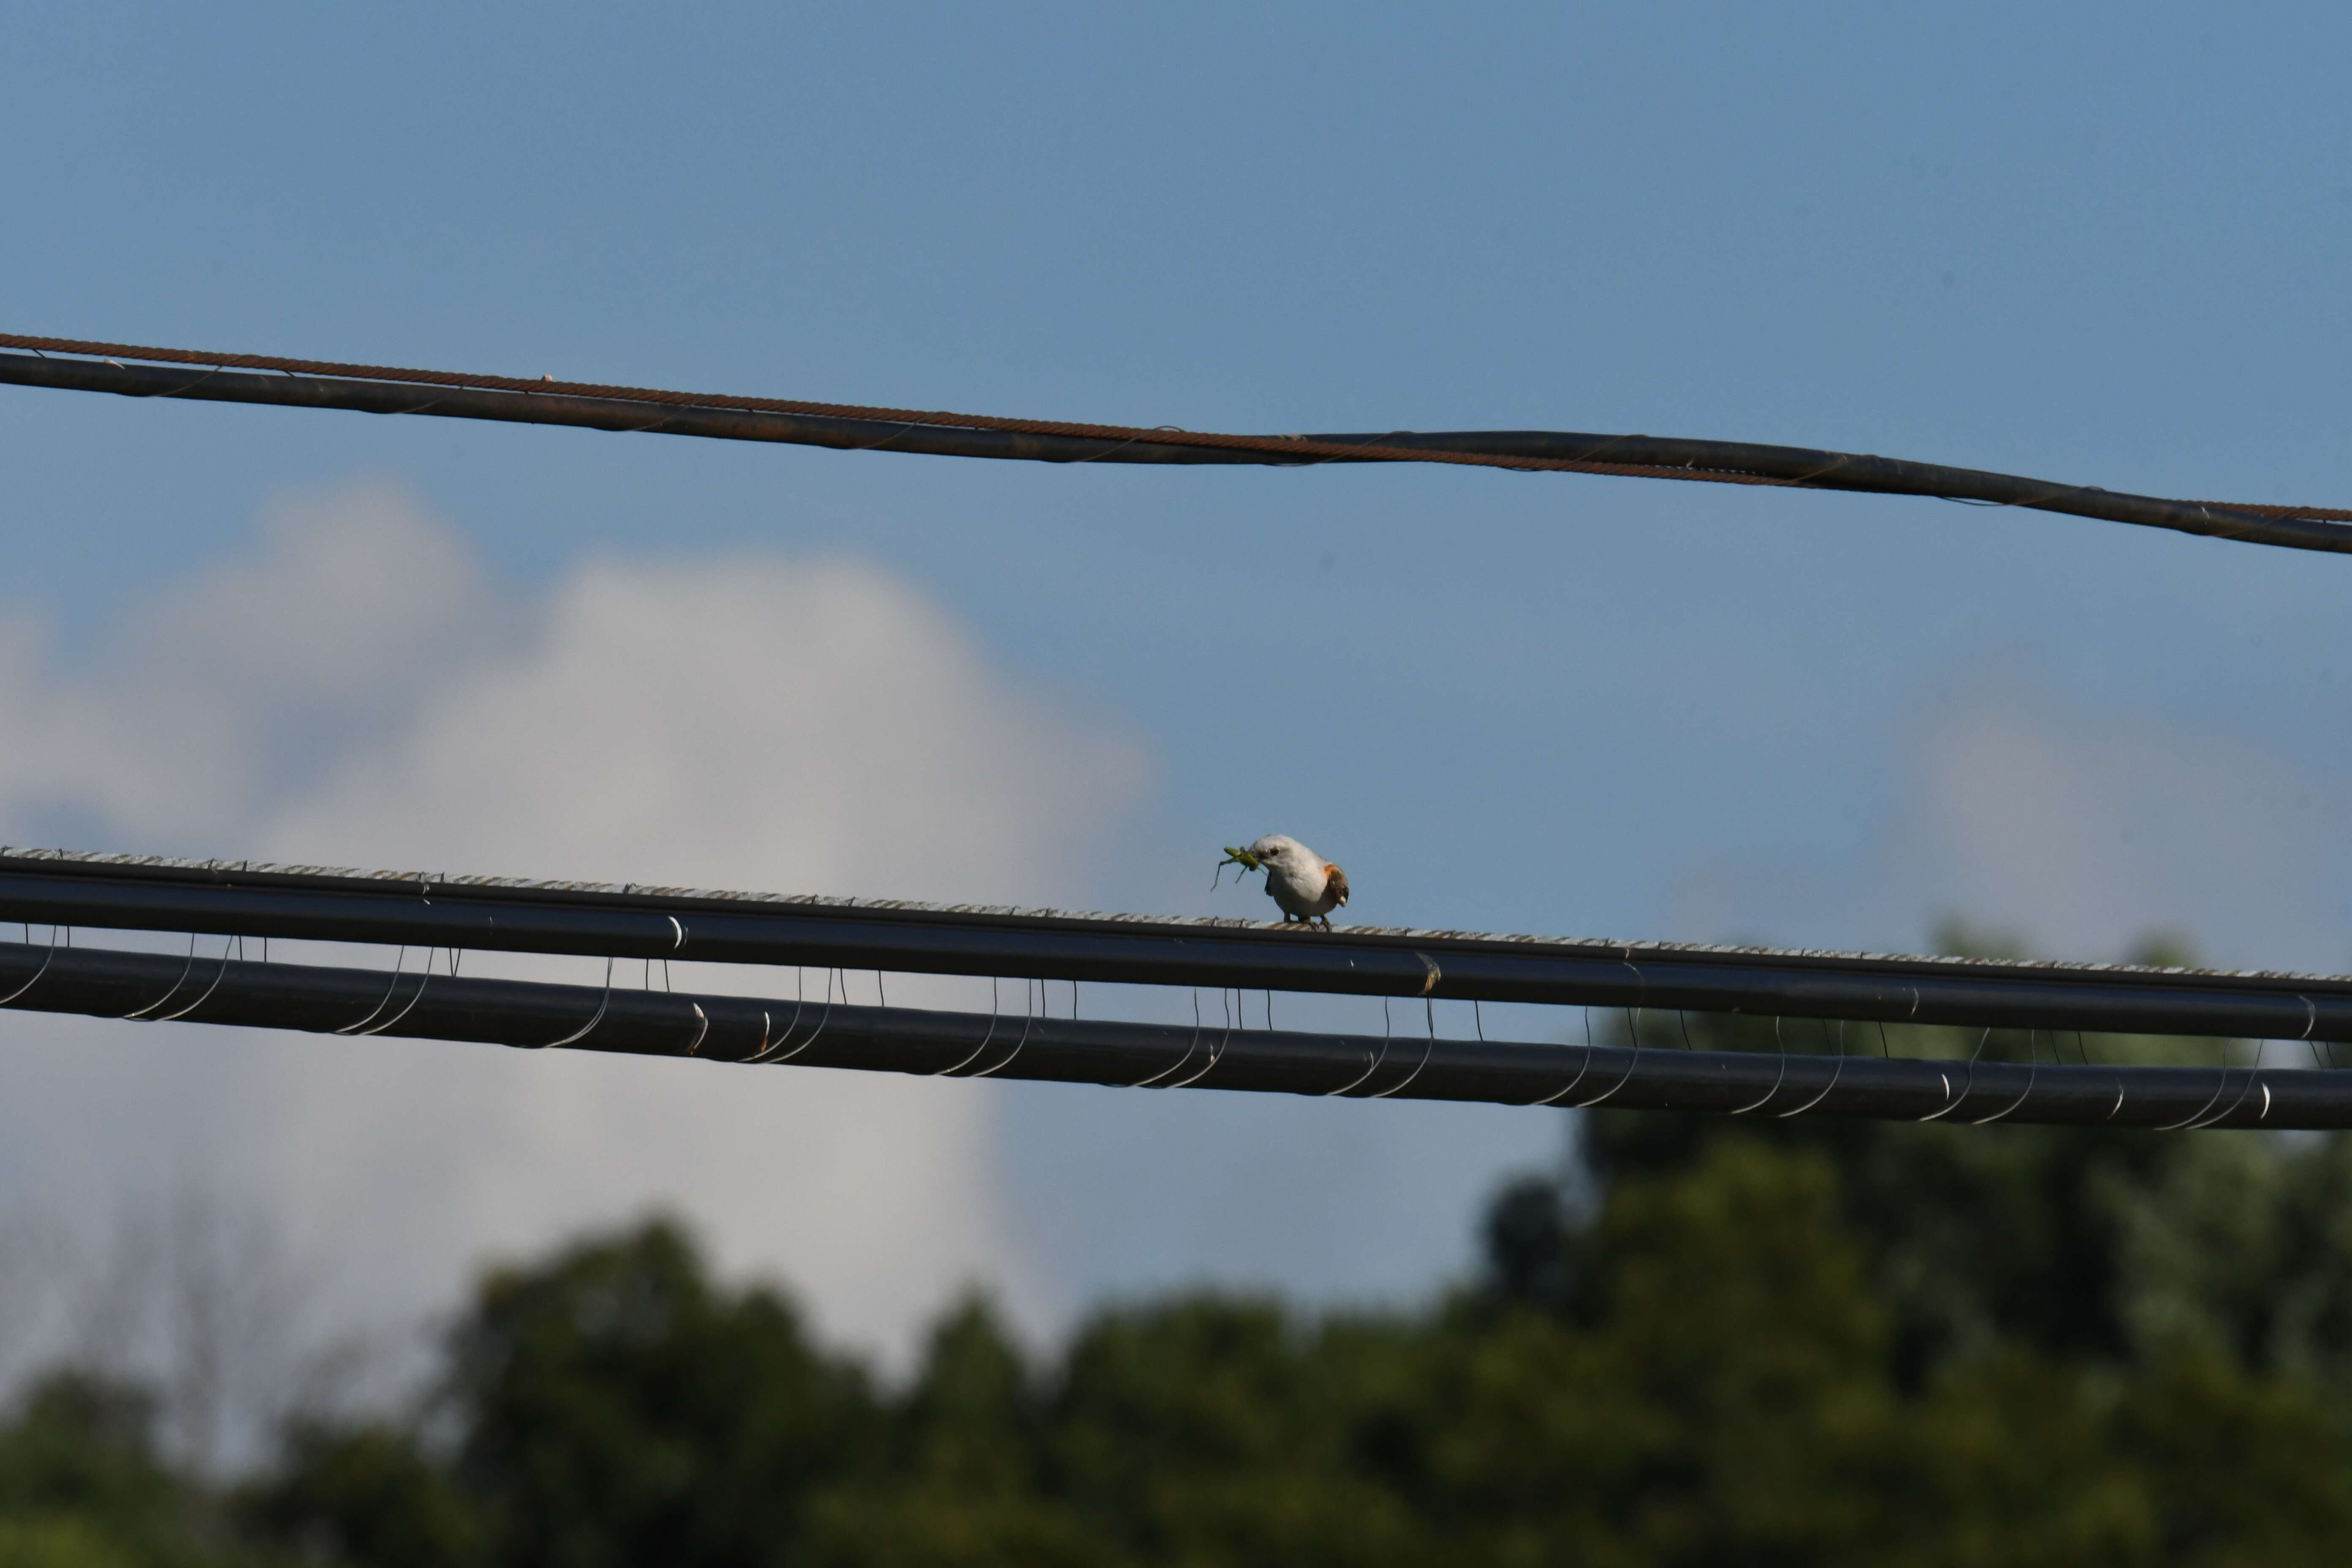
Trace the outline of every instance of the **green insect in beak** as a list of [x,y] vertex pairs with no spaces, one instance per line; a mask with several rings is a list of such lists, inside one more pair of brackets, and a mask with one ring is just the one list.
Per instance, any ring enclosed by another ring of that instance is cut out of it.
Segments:
[[1264,869],[1261,861],[1246,850],[1229,846],[1224,847],[1224,858],[1217,863],[1216,874],[1213,878],[1213,892],[1221,881],[1223,868],[1228,864],[1242,867],[1242,874]]

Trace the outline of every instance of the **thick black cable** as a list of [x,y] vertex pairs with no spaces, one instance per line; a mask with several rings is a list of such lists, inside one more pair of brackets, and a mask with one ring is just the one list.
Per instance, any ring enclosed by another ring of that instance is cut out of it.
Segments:
[[[1023,419],[485,376],[0,334],[0,345],[111,357],[52,359],[42,353],[0,353],[0,383],[110,394],[509,422],[834,447],[1061,463],[1311,465],[1411,461],[1930,497],[2034,510],[2288,548],[2352,553],[2352,512],[2330,509],[2167,499],[1866,454],[1689,438],[1542,431],[1332,433],[1300,436],[1244,435]],[[210,364],[199,377],[168,365]],[[447,389],[420,401],[418,384]]]
[[[1948,1064],[1932,1060],[1491,1042],[1431,1036],[1410,1076],[1387,1093],[1399,1099],[1513,1103],[1554,1098],[1589,1069],[1612,1108],[1728,1113],[1778,1083],[1813,1114],[1916,1121],[1949,1101]],[[740,1064],[759,1057],[781,1004],[764,999],[496,980],[441,978],[375,1037],[430,1038],[538,1047],[564,1036],[570,1048]],[[2335,1128],[2352,1126],[2352,1072],[2299,1068],[2085,1068],[1979,1061],[1971,1089],[1992,1104],[2015,1103],[2009,1121],[2157,1127],[2196,1120],[2211,1127]],[[229,961],[186,1021],[331,1034],[383,994],[382,971]],[[16,1009],[115,1017],[179,978],[184,961],[172,954],[0,942],[0,995],[38,976],[10,1005]],[[931,1075],[970,1055],[993,1026],[987,1015],[840,1005],[793,1059],[798,1065]],[[1037,1017],[1025,1023],[1023,1048],[995,1071],[999,1077],[1123,1087],[1192,1054],[1185,1026]],[[1318,1095],[1357,1070],[1377,1040],[1357,1035],[1229,1029],[1204,1067],[1172,1086]],[[2126,1079],[2133,1091],[2127,1110],[2116,1092]]]
[[2352,979],[1672,946],[1343,928],[1328,931],[1234,922],[1067,915],[533,884],[252,869],[241,866],[0,854],[0,921],[627,958],[665,957],[716,963],[1617,1007],[2008,1028],[2352,1041]]

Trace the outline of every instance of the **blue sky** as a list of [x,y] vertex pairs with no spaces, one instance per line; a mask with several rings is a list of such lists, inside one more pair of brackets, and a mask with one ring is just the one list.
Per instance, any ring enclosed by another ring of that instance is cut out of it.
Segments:
[[[2349,505],[2351,151],[2339,74],[2352,26],[2332,6],[1990,5],[1527,6],[8,7],[1,292],[8,331],[1019,415],[1248,430],[1541,427],[1706,436],[1879,452],[2163,494]],[[2147,928],[2179,929],[2223,962],[2343,967],[2352,950],[2342,843],[2352,648],[2338,562],[2053,517],[1910,500],[1461,470],[1058,468],[0,391],[10,563],[0,608],[38,616],[57,668],[89,668],[176,584],[251,550],[257,519],[290,495],[388,486],[444,523],[509,596],[543,595],[590,563],[677,563],[757,555],[860,563],[937,605],[1009,682],[1141,759],[1134,795],[1056,886],[1097,906],[1256,912],[1205,884],[1216,845],[1289,830],[1346,863],[1370,922],[1911,947],[1950,912],[2015,926],[2046,952],[2103,958]],[[1158,1254],[1113,1212],[1065,1247],[1087,1289],[1234,1266],[1337,1290],[1391,1284],[1456,1260],[1475,1194],[1555,1134],[1447,1134],[1446,1176],[1375,1152],[1318,1164],[1417,1213],[1390,1272],[1347,1260],[1283,1272],[1294,1241],[1208,1238]],[[1045,1192],[1123,1114],[1013,1096],[1013,1187]],[[1292,1135],[1226,1109],[1134,1134],[1164,1163]],[[132,829],[54,798],[11,819],[83,839]],[[191,824],[125,847],[242,853],[229,828]]]

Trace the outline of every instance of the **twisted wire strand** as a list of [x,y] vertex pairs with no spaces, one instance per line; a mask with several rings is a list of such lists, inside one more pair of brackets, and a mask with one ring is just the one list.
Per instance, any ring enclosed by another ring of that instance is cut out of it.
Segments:
[[1736,470],[1528,456],[1504,456],[1431,448],[1317,441],[1303,437],[1249,435],[1039,419],[562,381],[246,353],[232,353],[0,332],[0,348],[48,351],[110,360],[125,359],[446,387],[867,421],[1105,440],[1123,447],[1139,441],[1308,459],[1345,458],[1432,462],[1493,468],[1695,479],[1790,487],[1799,481]]
[[[208,367],[205,374],[156,395],[187,395],[223,369],[265,371],[402,384],[617,402],[688,409],[728,410],[895,424],[901,433],[922,426],[1105,441],[1106,451],[1073,461],[1097,461],[1137,442],[1259,455],[1300,467],[1338,460],[1437,463],[1517,471],[1550,471],[1786,488],[1940,492],[1874,482],[1857,468],[1875,460],[1854,454],[1823,453],[1828,460],[1802,473],[1783,474],[1740,467],[1735,462],[1619,462],[1600,456],[1627,437],[1604,441],[1578,458],[1473,451],[1432,445],[1392,445],[1385,436],[1353,441],[1038,419],[557,380],[549,375],[537,379],[250,353],[234,353],[18,333],[0,333],[0,348],[85,356],[120,365],[122,360]],[[2250,524],[2294,522],[2352,523],[2352,510],[2232,501],[2170,500],[2161,504],[2200,515],[2190,522],[2160,524],[2222,537],[2244,537]],[[2098,488],[2024,480],[2036,490],[1978,504],[2043,508],[2066,500],[2078,506],[2103,494]],[[2319,543],[2273,537],[2263,542],[2324,549],[2344,549],[2341,541]],[[404,412],[425,414],[445,400],[446,393]],[[656,429],[667,421],[657,418],[635,429]],[[892,435],[867,446],[888,446]]]

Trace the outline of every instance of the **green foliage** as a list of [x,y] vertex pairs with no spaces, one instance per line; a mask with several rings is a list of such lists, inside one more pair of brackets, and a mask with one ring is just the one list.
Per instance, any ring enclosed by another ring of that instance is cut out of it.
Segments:
[[1047,1442],[1060,1486],[1078,1509],[1134,1561],[1150,1562],[1380,1563],[1410,1558],[1417,1540],[1410,1510],[1360,1463],[1357,1432],[1384,1412],[1384,1337],[1374,1325],[1337,1323],[1312,1333],[1272,1301],[1194,1299],[1105,1314],[1079,1336],[1068,1353]]
[[951,1313],[934,1330],[922,1375],[890,1415],[887,1447],[877,1465],[821,1495],[814,1503],[807,1561],[830,1564],[1053,1565],[1100,1562],[1102,1543],[1089,1538],[1074,1513],[1046,1494],[1042,1447],[1043,1413],[1030,1371],[984,1301],[973,1300]]
[[73,1514],[35,1515],[0,1518],[0,1568],[135,1568],[139,1560],[89,1521]]
[[[2262,1568],[2332,1559],[2352,1540],[2352,1140],[1711,1118],[1599,1111],[1580,1121],[1580,1169],[1512,1184],[1486,1219],[1486,1273],[1417,1313],[1303,1315],[1271,1299],[1192,1293],[1100,1310],[1053,1357],[1029,1355],[979,1298],[943,1317],[909,1383],[889,1389],[808,1342],[789,1305],[769,1290],[718,1284],[675,1226],[649,1224],[489,1275],[455,1324],[438,1395],[409,1422],[302,1423],[229,1516],[278,1561],[422,1568],[601,1568],[625,1564],[1012,1565],[1594,1564],[1596,1568],[1696,1568],[1701,1564]],[[223,1512],[155,1455],[136,1393],[69,1378],[44,1386],[0,1436],[0,1564],[228,1564]],[[1777,1050],[1769,1022],[1689,1019],[1694,1046]],[[1954,1056],[2051,1050],[2045,1039],[1941,1036],[1898,1042]],[[1681,1049],[1683,1019],[1643,1017],[1645,1044]]]
[[610,1568],[658,1562],[677,1566],[787,1562],[813,1486],[869,1462],[880,1422],[863,1378],[810,1347],[791,1308],[762,1288],[729,1295],[713,1285],[684,1236],[663,1223],[630,1234],[573,1248],[535,1270],[501,1270],[488,1279],[453,1341],[450,1399],[465,1427],[456,1469],[467,1491],[480,1500],[499,1562],[536,1568]]
[[[1589,1563],[1606,1568],[1717,1563],[1975,1565],[2304,1563],[2352,1547],[2352,1452],[2340,1412],[2352,1373],[2352,1149],[2345,1141],[1590,1114],[1581,1179],[1516,1183],[1488,1217],[1489,1277],[1419,1315],[1301,1317],[1271,1300],[1192,1295],[1102,1311],[1050,1363],[1033,1363],[978,1299],[941,1321],[914,1381],[892,1394],[809,1346],[775,1297],[715,1286],[675,1229],[654,1225],[491,1276],[453,1335],[445,1457],[410,1430],[303,1427],[246,1515],[265,1536],[317,1561],[374,1564],[1045,1564]],[[1699,1026],[1703,1044],[1772,1047],[1738,1021]]]
[[286,1542],[314,1561],[370,1563],[377,1568],[467,1568],[490,1562],[483,1513],[410,1430],[377,1423],[341,1426],[304,1419],[289,1429],[278,1474],[241,1499],[241,1518],[256,1533]]
[[141,1389],[83,1372],[66,1372],[43,1379],[28,1391],[12,1422],[0,1430],[0,1568],[226,1568],[252,1560],[230,1542],[204,1489],[173,1472],[155,1450],[152,1434],[154,1403]]

